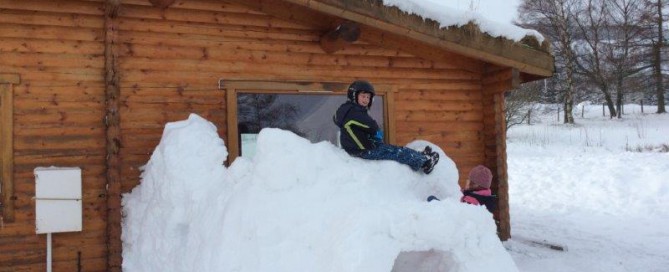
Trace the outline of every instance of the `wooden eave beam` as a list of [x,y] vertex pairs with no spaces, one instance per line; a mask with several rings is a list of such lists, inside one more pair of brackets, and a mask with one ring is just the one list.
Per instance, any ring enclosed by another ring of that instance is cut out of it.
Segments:
[[501,67],[501,69],[490,70],[485,72],[482,79],[482,83],[484,87],[484,93],[488,95],[499,93],[503,93],[517,88],[520,86],[521,82],[520,73],[518,69],[505,67]]
[[551,77],[554,71],[554,59],[550,54],[526,47],[505,39],[495,38],[482,34],[474,35],[458,28],[441,29],[436,22],[427,22],[422,18],[416,15],[408,15],[393,7],[386,7],[370,8],[370,6],[379,5],[377,1],[345,0],[283,0],[283,1],[315,10],[330,15],[380,29],[387,32],[396,34],[469,57],[494,64],[515,68],[524,73],[540,76]]
[[525,83],[535,81],[544,79],[549,77],[536,75],[525,73],[521,73],[520,76],[520,81],[521,83]]

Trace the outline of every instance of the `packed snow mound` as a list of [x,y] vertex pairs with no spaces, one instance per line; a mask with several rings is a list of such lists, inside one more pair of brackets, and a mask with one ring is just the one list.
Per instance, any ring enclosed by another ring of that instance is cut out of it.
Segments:
[[[142,173],[141,184],[123,197],[123,271],[130,271],[338,271],[398,271],[517,271],[515,265],[497,237],[493,220],[484,207],[461,204],[456,165],[437,146],[425,141],[416,141],[407,146],[420,150],[428,144],[441,155],[440,162],[430,175],[414,172],[408,167],[392,161],[369,161],[352,157],[328,142],[313,143],[290,132],[277,129],[263,129],[258,137],[256,153],[253,159],[238,158],[229,168],[223,166],[227,151],[213,124],[192,113],[188,120],[167,124],[160,143]],[[428,195],[437,195],[442,201],[426,202]]]

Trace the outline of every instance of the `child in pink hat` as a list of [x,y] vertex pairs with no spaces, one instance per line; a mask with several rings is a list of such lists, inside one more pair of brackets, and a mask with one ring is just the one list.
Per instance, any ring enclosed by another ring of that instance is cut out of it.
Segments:
[[470,171],[461,200],[461,202],[476,205],[485,205],[488,210],[492,213],[496,209],[497,199],[490,189],[492,178],[492,172],[486,167],[482,165],[478,165]]

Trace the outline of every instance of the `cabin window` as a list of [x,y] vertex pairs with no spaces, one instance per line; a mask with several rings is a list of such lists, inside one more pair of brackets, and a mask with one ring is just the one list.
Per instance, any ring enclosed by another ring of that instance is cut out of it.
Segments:
[[[313,142],[328,141],[338,146],[338,136],[339,130],[332,121],[332,117],[338,107],[346,101],[346,89],[349,84],[341,83],[283,83],[222,81],[221,86],[227,93],[228,130],[226,142],[230,156],[230,162],[240,155],[251,159],[255,153],[256,138],[261,129],[271,127],[291,131]],[[370,114],[386,132],[386,137],[390,138],[390,133],[388,129],[388,91],[377,91]]]
[[[338,137],[339,129],[333,124],[332,117],[339,106],[346,101],[346,96],[340,93],[318,94],[283,93],[243,93],[237,93],[237,123],[239,140],[239,155],[250,158],[254,154],[257,135],[261,129],[269,127],[278,128],[290,131],[309,140],[313,143],[325,141],[338,145]],[[378,123],[381,128],[384,124],[383,109],[379,105],[383,105],[383,95],[374,98],[374,106],[369,113]]]
[[2,221],[12,222],[14,218],[14,201],[13,178],[13,84],[19,84],[19,76],[11,74],[0,74],[0,174],[0,193],[2,197],[0,202]]

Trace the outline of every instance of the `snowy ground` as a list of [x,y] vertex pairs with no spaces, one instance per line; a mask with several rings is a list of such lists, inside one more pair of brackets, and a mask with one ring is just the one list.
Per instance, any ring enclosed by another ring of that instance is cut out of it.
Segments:
[[[669,115],[652,114],[656,108],[645,107],[643,115],[639,106],[627,105],[623,120],[602,117],[601,105],[582,108],[580,104],[575,112],[576,125],[568,126],[557,123],[557,112],[546,112],[535,124],[512,127],[508,134],[508,160],[512,225],[512,240],[504,243],[521,271],[608,271],[669,271],[669,172]],[[552,250],[532,243],[532,241],[565,247],[566,251]]]

